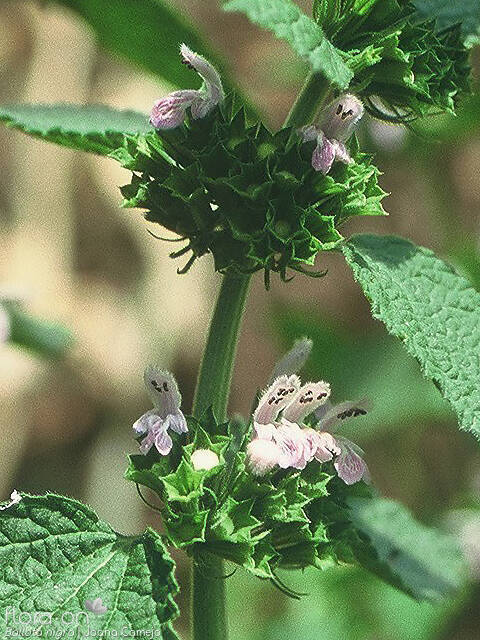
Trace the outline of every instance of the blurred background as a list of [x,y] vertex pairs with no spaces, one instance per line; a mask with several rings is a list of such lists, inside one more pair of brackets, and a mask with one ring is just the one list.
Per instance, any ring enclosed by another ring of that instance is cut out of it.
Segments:
[[[108,160],[53,146],[0,127],[0,288],[16,289],[26,296],[30,312],[68,326],[76,337],[75,347],[57,363],[3,344],[0,353],[0,431],[3,449],[0,465],[0,496],[4,500],[13,488],[39,493],[50,489],[85,501],[121,532],[138,533],[146,524],[159,525],[137,497],[134,485],[122,480],[127,453],[136,451],[129,427],[149,405],[142,383],[143,366],[152,361],[175,372],[184,397],[184,410],[189,411],[200,357],[220,276],[213,273],[210,257],[203,257],[186,276],[176,276],[177,263],[168,258],[169,246],[151,237],[140,212],[120,209],[119,186],[129,182],[129,173]],[[262,274],[255,275],[234,374],[230,411],[247,414],[256,390],[264,385],[276,360],[295,338],[306,335],[316,340],[307,374],[331,381],[335,401],[369,397],[375,409],[346,432],[366,450],[373,479],[383,494],[404,502],[421,521],[451,530],[461,541],[470,563],[474,583],[454,600],[420,605],[362,571],[345,568],[285,576],[292,586],[310,594],[300,602],[291,601],[271,586],[238,571],[229,581],[231,640],[477,640],[480,636],[480,452],[471,436],[458,431],[453,413],[432,384],[423,380],[418,366],[369,314],[367,304],[340,255],[320,255],[316,267],[330,270],[320,281],[299,276],[287,285],[273,279],[271,292],[264,291]],[[480,97],[477,93],[461,107],[458,118],[438,118],[414,125],[414,131],[365,118],[360,133],[363,146],[375,153],[383,188],[392,194],[385,202],[389,218],[354,220],[344,233],[364,231],[404,235],[431,248],[454,264],[480,289]],[[148,112],[155,99],[173,88],[109,55],[99,47],[91,30],[73,13],[37,2],[0,2],[0,102],[56,102],[101,103]],[[241,16],[221,13],[216,2],[177,0],[174,4],[225,59],[236,80],[272,128],[280,126],[307,72],[282,43],[252,26]],[[188,639],[188,557],[177,552],[180,616],[175,627]],[[480,51],[471,50],[478,78]]]

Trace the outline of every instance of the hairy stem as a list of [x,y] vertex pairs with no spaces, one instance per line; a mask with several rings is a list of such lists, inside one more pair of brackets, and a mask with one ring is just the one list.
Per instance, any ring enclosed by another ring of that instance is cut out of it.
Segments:
[[[233,273],[228,273],[223,276],[223,280],[212,319],[198,379],[193,408],[193,415],[198,418],[209,406],[213,407],[217,420],[224,421],[226,414],[234,359],[245,302],[251,277]],[[194,554],[192,592],[193,640],[227,640],[227,622],[225,602],[225,586],[223,561],[214,556],[200,558]]]
[[322,73],[312,73],[307,79],[292,108],[286,119],[284,126],[300,127],[311,123],[314,119],[316,114],[327,98],[331,89],[331,85]]

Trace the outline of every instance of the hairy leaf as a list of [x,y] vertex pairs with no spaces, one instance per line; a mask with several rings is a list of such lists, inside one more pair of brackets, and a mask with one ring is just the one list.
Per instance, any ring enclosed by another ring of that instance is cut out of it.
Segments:
[[[0,520],[0,608],[6,613],[0,617],[0,637],[20,632],[16,637],[35,637],[33,631],[38,630],[45,638],[47,628],[52,637],[63,637],[66,627],[73,630],[76,638],[88,634],[137,633],[146,630],[158,637],[170,640],[178,638],[169,625],[178,612],[172,596],[178,591],[173,572],[174,564],[157,533],[148,528],[142,536],[127,537],[116,533],[86,506],[74,500],[56,495],[48,494],[44,496],[24,496],[20,503],[3,511]],[[89,612],[85,607],[85,600],[95,601],[99,597],[106,610],[102,615]]]
[[68,147],[104,155],[108,155],[123,144],[126,135],[139,134],[144,134],[152,130],[147,115],[131,111],[121,111],[102,105],[77,105],[60,103],[62,104],[33,104],[7,105],[0,107],[0,120],[13,127],[33,136]]
[[417,599],[422,600],[431,600],[450,595],[463,584],[466,571],[466,566],[454,539],[437,530],[428,528],[416,521],[402,505],[390,500],[378,498],[362,498],[352,497],[347,500],[349,516],[358,532],[367,538],[368,546],[363,542],[353,544],[354,553],[363,566],[395,584]]
[[189,69],[178,64],[178,53],[181,42],[185,42],[193,49],[206,56],[214,65],[219,65],[219,59],[206,48],[195,27],[163,0],[110,0],[103,2],[96,0],[49,0],[71,9],[81,16],[92,28],[102,46],[147,71],[177,86],[190,86],[198,81]]
[[297,5],[290,0],[231,0],[224,5],[225,11],[240,11],[245,12],[251,21],[273,31],[277,37],[287,40],[296,53],[308,61],[313,71],[323,73],[330,81],[341,89],[347,87],[354,74],[345,63],[339,50],[335,48],[325,36],[322,28],[301,11]]
[[383,237],[365,234],[353,237],[344,247],[345,258],[353,270],[354,276],[371,302],[373,316],[385,323],[388,331],[402,340],[409,353],[417,358],[425,375],[433,380],[459,416],[460,428],[471,432],[480,439],[480,363],[478,354],[480,342],[480,294],[473,289],[467,280],[459,275],[448,265],[436,257],[431,251],[398,237]]

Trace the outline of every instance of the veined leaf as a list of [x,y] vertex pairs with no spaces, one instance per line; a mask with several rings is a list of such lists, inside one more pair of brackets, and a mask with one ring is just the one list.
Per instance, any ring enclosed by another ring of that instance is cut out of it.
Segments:
[[206,56],[212,63],[221,68],[222,64],[214,54],[205,47],[195,27],[163,0],[111,0],[99,2],[98,0],[49,0],[73,10],[83,18],[94,31],[101,45],[111,52],[124,58],[136,65],[176,86],[192,86],[198,82],[196,75],[179,63],[179,46],[184,41],[193,49]]
[[147,115],[132,111],[121,111],[102,105],[78,105],[59,103],[61,104],[32,104],[8,105],[0,107],[0,120],[11,126],[33,136],[68,147],[91,152],[103,155],[107,155],[122,145],[126,134],[144,134],[152,130]]
[[476,0],[414,0],[414,4],[423,19],[436,19],[440,29],[457,24],[461,24],[462,32],[466,39],[466,43],[471,45],[480,43],[480,3]]
[[274,32],[277,37],[287,40],[296,53],[308,61],[313,71],[322,73],[334,84],[341,89],[346,88],[354,75],[345,63],[339,50],[335,48],[325,36],[321,27],[305,14],[301,10],[292,0],[231,0],[223,6],[226,11],[240,11],[246,13],[251,21]]
[[[1,512],[0,524],[0,606],[5,613],[0,619],[1,638],[21,632],[14,637],[34,637],[37,629],[45,638],[47,628],[52,637],[62,637],[68,627],[76,638],[85,635],[135,634],[147,631],[164,640],[173,640],[177,638],[169,623],[178,614],[173,598],[178,588],[173,574],[174,564],[158,534],[149,528],[140,536],[126,537],[115,532],[86,506],[74,500],[56,495],[48,494],[44,496],[26,496],[18,503]],[[99,599],[104,612],[91,613],[85,603]]]
[[402,340],[408,352],[418,360],[425,375],[433,380],[443,395],[452,405],[459,417],[460,428],[480,437],[480,294],[471,287],[470,283],[430,251],[401,238],[389,236],[385,237],[364,234],[355,236],[344,246],[344,255],[354,274],[371,303],[373,316],[385,323],[387,330]]
[[415,520],[403,506],[393,501],[379,498],[362,498],[352,497],[347,500],[349,516],[358,532],[368,539],[371,550],[362,543],[352,545],[358,560],[363,566],[389,581],[419,600],[433,600],[450,595],[463,585],[467,571],[465,563],[454,539],[440,531],[426,527]]

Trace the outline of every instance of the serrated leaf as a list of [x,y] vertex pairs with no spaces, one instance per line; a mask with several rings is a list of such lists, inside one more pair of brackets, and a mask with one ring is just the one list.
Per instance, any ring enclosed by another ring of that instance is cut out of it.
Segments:
[[354,75],[345,63],[340,52],[326,37],[321,27],[305,14],[301,10],[292,0],[231,0],[223,6],[226,11],[240,11],[246,13],[249,19],[262,27],[272,30],[278,38],[283,38],[289,43],[296,53],[309,62],[312,72],[322,72],[335,85],[341,89],[346,88]]
[[22,310],[17,304],[7,303],[3,303],[9,319],[10,329],[9,342],[24,348],[37,354],[49,358],[60,358],[64,356],[73,345],[74,341],[72,333],[65,327],[59,324],[39,319]]
[[4,122],[9,126],[18,129],[30,135],[71,148],[96,153],[102,155],[107,155],[123,145],[126,134],[145,134],[152,130],[146,115],[137,112],[116,110],[104,105],[77,105],[60,103],[58,104],[33,104],[5,105],[0,108],[0,120]]
[[[2,615],[0,619],[0,635],[6,637],[17,630],[21,633],[15,637],[34,637],[26,634],[28,626],[45,634],[47,628],[52,637],[60,637],[65,634],[66,619],[75,632],[75,637],[96,633],[140,633],[144,630],[152,630],[156,637],[173,640],[177,637],[169,623],[179,613],[172,597],[178,589],[173,573],[174,564],[158,534],[149,528],[143,535],[128,537],[118,534],[107,524],[101,521],[91,509],[75,500],[52,494],[42,496],[24,496],[20,503],[3,511],[0,520],[0,606],[4,612],[13,607],[13,616]],[[102,616],[89,613],[85,608],[85,600],[101,599],[107,610]],[[31,623],[25,623],[27,612],[31,614]],[[42,619],[38,620],[38,612],[46,612]],[[22,611],[22,623],[18,617]]]
[[401,339],[408,352],[420,362],[424,374],[435,382],[442,394],[452,405],[459,417],[460,428],[470,432],[480,439],[480,363],[478,353],[480,342],[480,294],[474,290],[466,279],[456,273],[454,269],[438,258],[431,251],[401,238],[389,236],[383,237],[365,234],[353,237],[344,247],[344,255],[354,274],[371,303],[373,316],[385,323],[387,330]]
[[200,471],[195,471],[193,467],[183,458],[176,471],[166,476],[161,479],[165,490],[168,501],[173,501],[181,503],[189,503],[197,499],[202,494],[202,484],[205,474]]
[[349,516],[357,530],[366,537],[373,550],[373,556],[360,540],[353,550],[362,565],[394,583],[418,600],[431,600],[450,595],[464,583],[467,570],[465,563],[454,539],[437,530],[428,528],[417,522],[403,506],[390,500],[378,498],[362,498],[352,497],[347,500]]
[[96,0],[48,0],[73,10],[85,20],[94,31],[101,45],[113,53],[122,57],[151,73],[175,85],[182,86],[192,86],[199,82],[190,70],[179,63],[178,51],[181,43],[185,42],[196,51],[207,56],[210,61],[216,65],[221,65],[219,57],[206,48],[196,28],[186,20],[181,13],[162,0],[109,0],[103,3]]

